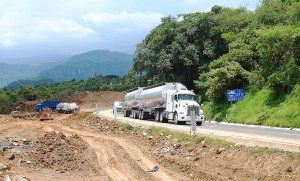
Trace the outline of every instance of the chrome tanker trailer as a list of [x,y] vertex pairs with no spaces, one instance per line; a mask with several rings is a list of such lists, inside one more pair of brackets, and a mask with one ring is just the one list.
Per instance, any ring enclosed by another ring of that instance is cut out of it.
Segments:
[[133,118],[144,120],[148,119],[152,117],[159,122],[167,122],[170,120],[175,122],[175,124],[183,124],[192,120],[190,114],[191,110],[195,110],[195,116],[197,125],[201,125],[204,120],[204,116],[203,112],[200,108],[199,104],[195,101],[195,94],[193,91],[187,90],[186,86],[180,83],[163,83],[161,84],[155,85],[143,88],[136,89],[129,92],[125,95],[125,103],[126,107],[124,110],[124,116],[130,116]]
[[133,89],[132,89],[128,91],[128,92],[125,96],[125,103],[123,113],[124,111],[124,117],[128,117],[132,114],[132,110],[138,109],[137,108],[137,106],[139,102],[139,96],[140,94],[143,90],[143,88],[141,87]]

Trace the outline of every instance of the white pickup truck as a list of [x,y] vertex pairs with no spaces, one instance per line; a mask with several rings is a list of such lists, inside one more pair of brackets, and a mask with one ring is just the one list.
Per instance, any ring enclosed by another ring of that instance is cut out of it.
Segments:
[[75,102],[71,103],[61,102],[63,103],[59,103],[56,107],[57,112],[62,113],[72,113],[77,112],[79,111],[79,107]]

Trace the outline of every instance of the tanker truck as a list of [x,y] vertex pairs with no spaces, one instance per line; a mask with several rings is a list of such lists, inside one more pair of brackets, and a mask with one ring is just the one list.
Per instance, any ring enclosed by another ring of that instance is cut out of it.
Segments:
[[137,119],[146,120],[150,118],[154,118],[158,122],[167,122],[171,121],[177,124],[184,124],[191,121],[191,110],[195,110],[195,117],[197,125],[201,125],[204,120],[204,116],[203,112],[200,108],[200,105],[196,102],[195,97],[195,93],[187,89],[183,84],[179,83],[163,83],[147,87],[140,87],[129,91],[125,96],[125,103],[123,112],[125,117],[129,117]]

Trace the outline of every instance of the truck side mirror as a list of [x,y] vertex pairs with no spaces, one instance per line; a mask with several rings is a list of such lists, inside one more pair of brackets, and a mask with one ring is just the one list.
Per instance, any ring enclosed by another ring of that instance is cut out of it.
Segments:
[[[201,95],[199,95],[198,98],[198,102],[200,103],[202,99]],[[202,104],[201,105],[202,107]]]

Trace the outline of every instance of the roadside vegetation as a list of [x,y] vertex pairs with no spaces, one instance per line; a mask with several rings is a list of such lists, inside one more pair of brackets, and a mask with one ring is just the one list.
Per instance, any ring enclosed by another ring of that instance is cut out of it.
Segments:
[[219,121],[225,121],[229,122],[246,124],[263,125],[277,127],[300,128],[300,86],[298,85],[288,94],[282,94],[279,96],[274,95],[271,89],[266,87],[258,91],[248,91],[245,96],[244,100],[236,102],[232,104],[228,102],[221,104],[215,104],[211,102],[207,102],[204,107],[207,119]]

